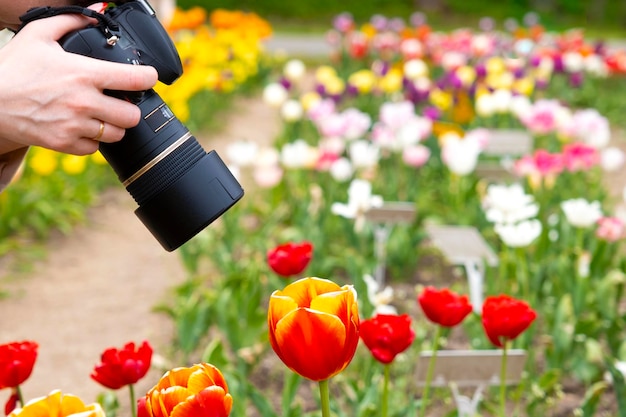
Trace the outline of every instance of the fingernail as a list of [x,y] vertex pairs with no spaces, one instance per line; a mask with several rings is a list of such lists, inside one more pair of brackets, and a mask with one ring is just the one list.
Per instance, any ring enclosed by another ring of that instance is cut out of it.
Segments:
[[103,13],[107,8],[109,3],[107,2],[102,2],[100,3],[95,3],[90,6],[89,7],[89,8],[98,12],[99,13]]

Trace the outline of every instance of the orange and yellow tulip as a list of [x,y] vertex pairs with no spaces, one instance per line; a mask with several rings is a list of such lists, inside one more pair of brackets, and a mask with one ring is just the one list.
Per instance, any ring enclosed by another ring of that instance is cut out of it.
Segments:
[[359,317],[355,291],[352,286],[340,286],[329,280],[312,277],[308,277],[299,280],[272,294],[269,303],[268,316],[269,338],[273,349],[286,366],[299,375],[314,381],[324,381],[344,370],[353,358],[359,339]]
[[145,411],[149,417],[189,417],[196,416],[227,417],[231,410],[233,401],[222,373],[214,365],[204,363],[186,367],[176,368],[165,373],[158,383],[145,396]]

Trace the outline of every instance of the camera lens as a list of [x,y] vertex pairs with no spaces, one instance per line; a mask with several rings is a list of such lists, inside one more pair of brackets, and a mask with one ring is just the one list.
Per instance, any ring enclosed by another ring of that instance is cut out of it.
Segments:
[[172,251],[185,243],[221,215],[243,196],[243,189],[214,150],[207,153],[189,131],[175,116],[154,90],[148,90],[137,104],[142,111],[142,119],[136,127],[127,130],[123,140],[111,144],[101,143],[100,151],[117,174],[120,180],[139,206],[135,213],[167,251]]

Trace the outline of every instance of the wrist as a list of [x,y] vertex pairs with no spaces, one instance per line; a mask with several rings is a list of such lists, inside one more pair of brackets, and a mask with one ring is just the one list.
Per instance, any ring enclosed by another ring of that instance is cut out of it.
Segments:
[[0,156],[14,151],[22,148],[26,148],[27,146],[26,145],[9,140],[0,138]]

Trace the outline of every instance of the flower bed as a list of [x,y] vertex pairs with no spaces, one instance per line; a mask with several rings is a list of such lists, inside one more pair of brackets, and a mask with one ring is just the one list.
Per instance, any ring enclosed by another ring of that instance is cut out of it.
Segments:
[[[271,148],[260,148],[252,143],[234,143],[228,156],[233,170],[261,187],[181,252],[194,277],[204,257],[221,272],[208,289],[199,282],[188,281],[181,296],[208,291],[190,310],[169,310],[174,318],[200,311],[207,328],[219,329],[221,337],[213,338],[204,358],[227,369],[245,351],[245,369],[251,371],[263,361],[264,310],[260,307],[271,290],[282,286],[265,264],[264,252],[289,242],[296,247],[306,241],[315,248],[308,269],[290,276],[314,275],[353,285],[359,294],[360,317],[369,319],[384,308],[394,307],[399,314],[411,314],[418,333],[410,348],[398,357],[399,365],[390,382],[401,387],[391,401],[390,415],[418,409],[423,393],[414,387],[414,369],[420,351],[431,349],[433,332],[416,306],[413,286],[432,285],[469,293],[464,269],[450,275],[424,270],[425,265],[447,265],[429,239],[427,225],[461,225],[475,227],[497,254],[498,266],[484,268],[484,299],[505,295],[526,302],[538,315],[532,326],[509,345],[528,352],[526,370],[517,389],[504,395],[526,415],[557,412],[561,390],[572,383],[587,394],[573,407],[593,416],[603,397],[611,399],[622,389],[614,365],[623,361],[623,322],[622,293],[626,263],[619,246],[624,237],[623,201],[610,197],[602,176],[623,167],[623,152],[612,145],[609,120],[594,108],[576,107],[578,95],[609,77],[618,77],[611,63],[616,52],[594,48],[578,31],[551,35],[537,24],[500,32],[488,21],[480,31],[461,30],[441,34],[428,27],[419,14],[408,24],[378,15],[358,29],[348,14],[339,16],[328,38],[338,48],[327,64],[307,70],[299,60],[289,60],[264,93],[265,100],[283,116],[286,129]],[[376,394],[382,385],[364,386],[358,381],[378,381],[384,374],[357,350],[353,365],[337,376],[338,391],[354,394],[334,397],[336,413],[362,412],[381,403]],[[494,340],[484,336],[481,305],[440,348],[490,349]],[[411,202],[417,214],[413,222],[385,229],[368,220],[367,212],[388,202]],[[529,136],[531,147],[521,154],[489,155],[490,142],[505,129]],[[390,298],[370,277],[380,264],[379,233],[388,233],[385,241],[386,283],[398,293]],[[190,355],[202,339],[188,331],[177,339]],[[492,392],[484,398],[482,412],[498,406],[500,394]],[[486,164],[499,168],[499,179],[482,177],[479,169]],[[240,324],[247,323],[247,336],[235,335]],[[250,393],[249,400],[264,410],[260,401]],[[615,386],[604,379],[612,372]],[[228,311],[230,305],[238,305],[237,313]]]
[[[228,155],[233,172],[256,182],[257,188],[213,225],[179,250],[190,277],[160,309],[176,323],[175,362],[183,365],[165,374],[135,410],[141,415],[196,416],[210,408],[220,415],[297,416],[320,415],[363,416],[448,415],[456,412],[449,389],[432,386],[436,379],[432,372],[442,350],[499,351],[499,372],[473,407],[482,415],[559,415],[563,389],[574,385],[579,395],[569,411],[590,416],[604,411],[625,416],[623,364],[625,334],[623,300],[626,266],[621,247],[625,219],[603,184],[604,173],[622,167],[623,155],[611,146],[609,121],[595,109],[573,107],[573,85],[592,86],[595,76],[611,76],[609,55],[589,51],[579,33],[550,37],[537,25],[504,33],[486,25],[481,31],[433,32],[417,14],[409,25],[377,15],[359,31],[346,13],[335,20],[336,28],[328,37],[339,48],[328,64],[308,71],[301,61],[289,60],[263,96],[285,118],[285,130],[272,147],[262,148],[253,143],[234,143]],[[427,228],[434,225],[461,225],[474,227],[497,254],[497,266],[482,265],[482,296],[477,304],[463,275],[481,271],[456,270],[433,244]],[[147,359],[135,357],[134,346],[102,356],[101,376],[110,365],[129,378],[106,386],[118,388],[134,384]],[[486,153],[501,128],[530,135],[533,145],[526,153],[501,156]],[[408,203],[417,214],[411,221],[394,223],[392,227],[370,221],[369,212],[390,202]],[[507,351],[524,350],[527,363],[515,386],[506,387]],[[417,385],[417,364],[423,351],[432,351],[423,387]],[[500,169],[498,179],[481,177],[478,167],[489,162]],[[1,381],[0,386],[17,389],[23,378]],[[71,399],[77,412],[101,413]],[[384,260],[386,275],[371,277]],[[15,415],[27,416],[33,406],[26,406]],[[60,396],[54,392],[46,402],[57,404]],[[590,62],[587,73],[574,63]],[[9,401],[25,406],[18,395]],[[319,385],[319,396],[310,394]]]

